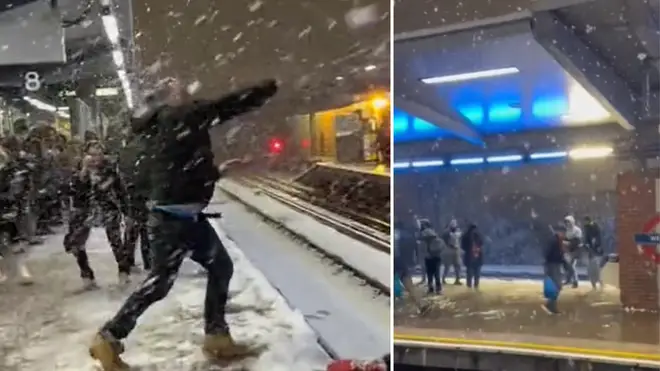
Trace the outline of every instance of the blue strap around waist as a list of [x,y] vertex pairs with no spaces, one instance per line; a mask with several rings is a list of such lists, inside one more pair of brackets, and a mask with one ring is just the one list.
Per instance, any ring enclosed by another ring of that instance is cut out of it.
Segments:
[[201,218],[221,218],[221,213],[204,213],[203,210],[206,205],[200,204],[183,204],[181,205],[156,205],[152,206],[151,210],[163,213],[180,219],[191,220],[195,221]]
[[193,220],[198,220],[202,212],[206,205],[196,204],[183,204],[181,205],[156,205],[152,206],[151,210],[161,212],[174,217],[182,219]]

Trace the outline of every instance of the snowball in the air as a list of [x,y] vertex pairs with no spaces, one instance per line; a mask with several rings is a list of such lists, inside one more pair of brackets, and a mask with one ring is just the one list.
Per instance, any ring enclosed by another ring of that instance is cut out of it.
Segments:
[[347,12],[345,16],[345,20],[349,28],[354,29],[367,26],[376,22],[379,20],[378,12],[378,8],[376,4],[372,4],[367,6],[354,8]]
[[188,93],[188,94],[192,95],[200,90],[202,84],[198,81],[194,81],[188,85],[186,89]]

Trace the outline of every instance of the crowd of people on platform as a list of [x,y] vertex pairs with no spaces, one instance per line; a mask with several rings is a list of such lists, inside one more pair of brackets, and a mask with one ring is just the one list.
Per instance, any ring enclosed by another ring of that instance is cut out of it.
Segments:
[[[453,285],[462,285],[463,269],[467,287],[474,290],[479,290],[480,281],[484,259],[487,239],[479,230],[476,224],[470,222],[463,233],[456,219],[452,219],[439,235],[428,219],[416,219],[416,228],[406,227],[406,223],[399,219],[394,222],[394,250],[395,284],[400,283],[422,313],[428,309],[413,282],[413,277],[421,270],[421,284],[426,284],[428,295],[440,295],[448,277],[453,272]],[[603,250],[600,226],[590,217],[586,215],[582,229],[572,215],[567,215],[560,226],[551,227],[552,237],[547,247],[543,249],[545,277],[555,284],[557,294],[565,284],[577,289],[579,283],[577,265],[586,261],[587,275],[594,289],[602,289],[601,270],[606,261]],[[543,306],[550,313],[557,313],[556,297]]]
[[[256,356],[262,349],[235,342],[225,317],[225,308],[229,295],[229,283],[233,274],[233,262],[208,220],[219,215],[205,212],[215,190],[215,183],[229,167],[242,162],[239,158],[216,165],[208,129],[263,106],[278,90],[277,82],[269,80],[210,101],[194,101],[179,80],[169,78],[128,121],[121,147],[110,152],[94,132],[88,132],[82,140],[71,139],[58,133],[52,126],[42,125],[4,138],[0,152],[1,195],[10,237],[0,252],[3,258],[17,263],[26,284],[32,280],[17,246],[42,244],[41,236],[50,234],[57,225],[67,225],[63,248],[74,257],[85,289],[98,289],[85,246],[93,226],[103,226],[117,265],[119,284],[126,285],[136,268],[136,240],[141,239],[142,255],[146,276],[114,316],[99,329],[88,348],[90,356],[100,362],[104,371],[123,371],[131,368],[120,357],[124,350],[122,342],[136,326],[139,318],[152,304],[166,297],[173,284],[183,260],[188,257],[200,264],[208,280],[203,314],[205,335],[201,350],[210,361]],[[371,361],[337,360],[329,365],[328,370],[386,370],[390,365],[387,357]]]

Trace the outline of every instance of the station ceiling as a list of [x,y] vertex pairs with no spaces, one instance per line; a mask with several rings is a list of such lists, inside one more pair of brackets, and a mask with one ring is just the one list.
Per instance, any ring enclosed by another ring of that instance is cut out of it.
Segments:
[[[443,1],[423,1],[401,13],[395,8],[395,77],[394,85],[395,105],[398,109],[394,116],[395,142],[427,140],[448,136],[457,136],[478,143],[487,135],[573,126],[595,125],[616,122],[628,130],[658,117],[658,52],[660,41],[657,15],[658,1],[628,0],[566,0],[549,3],[512,0],[497,2],[477,2]],[[467,78],[465,74],[475,74],[483,76]]]
[[[43,27],[42,17],[56,16],[62,22],[58,28],[63,30],[63,41],[66,61],[62,63],[26,63],[0,66],[0,88],[10,95],[21,96],[26,92],[23,88],[25,73],[32,71],[37,72],[43,80],[43,88],[38,93],[48,101],[57,100],[57,95],[64,90],[74,90],[81,85],[91,85],[99,87],[120,87],[117,77],[116,68],[111,54],[112,47],[105,33],[101,17],[102,9],[100,1],[94,0],[83,1],[77,0],[58,0],[54,11],[46,1],[6,0],[1,14],[10,14],[11,22],[33,28]],[[125,49],[130,49],[132,31],[130,17],[130,2],[119,2],[111,8],[117,19],[121,42]],[[25,39],[22,44],[41,43],[44,41]],[[62,39],[51,41],[55,44],[61,43]]]
[[[276,0],[241,2],[221,2],[206,0],[183,2],[150,0],[134,3],[137,52],[145,75],[143,79],[144,83],[168,76],[177,76],[188,81],[201,82],[200,96],[213,97],[221,95],[233,86],[240,86],[266,78],[278,78],[283,84],[281,91],[267,109],[281,114],[304,113],[338,107],[351,103],[355,94],[363,94],[373,88],[389,88],[389,0],[377,0],[368,2]],[[370,15],[365,13],[352,17],[351,10],[364,9],[369,5],[374,12]]]

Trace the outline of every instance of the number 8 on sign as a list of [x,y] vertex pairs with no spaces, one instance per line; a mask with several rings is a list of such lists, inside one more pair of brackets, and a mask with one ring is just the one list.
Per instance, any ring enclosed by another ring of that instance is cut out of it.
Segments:
[[40,90],[41,86],[40,76],[37,72],[31,71],[27,72],[24,76],[24,85],[25,89],[31,92],[36,92],[36,91]]

